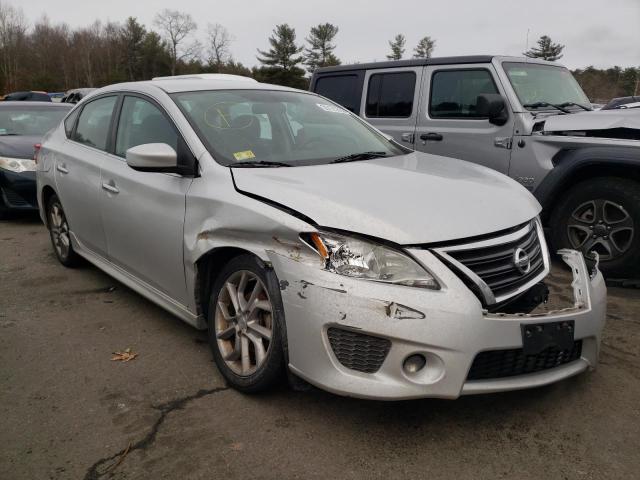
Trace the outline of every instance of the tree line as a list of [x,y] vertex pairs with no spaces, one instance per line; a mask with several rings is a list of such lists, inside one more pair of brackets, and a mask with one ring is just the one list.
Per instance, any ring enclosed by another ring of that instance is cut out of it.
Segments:
[[[335,52],[338,27],[328,22],[314,26],[302,41],[298,40],[295,29],[287,24],[277,25],[267,40],[267,48],[256,50],[257,66],[249,67],[235,60],[232,53],[233,35],[222,24],[210,23],[205,26],[203,41],[197,38],[198,26],[190,14],[166,8],[156,15],[150,29],[131,16],[123,22],[95,22],[89,26],[73,29],[64,23],[52,23],[44,16],[30,27],[21,9],[0,1],[0,88],[5,93],[21,90],[63,91],[80,87],[98,87],[118,82],[142,80],[158,76],[198,73],[228,73],[253,77],[259,81],[303,88],[308,87],[308,76],[318,68],[342,64]],[[588,67],[573,72],[591,99],[598,100],[639,93],[640,68],[614,68],[603,70]],[[564,46],[554,43],[546,34],[538,40],[537,46],[525,52],[525,56],[550,60],[561,59]],[[436,39],[424,35],[410,52],[411,58],[431,58],[435,50]],[[406,58],[406,37],[399,33],[389,43],[388,61]]]

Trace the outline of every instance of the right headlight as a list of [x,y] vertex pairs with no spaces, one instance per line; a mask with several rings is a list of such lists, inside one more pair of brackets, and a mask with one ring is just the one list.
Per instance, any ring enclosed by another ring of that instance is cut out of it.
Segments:
[[21,173],[27,171],[36,171],[36,166],[35,161],[31,159],[24,159],[4,157],[0,157],[0,169],[11,171],[17,173]]
[[366,280],[392,284],[431,289],[440,289],[439,285],[435,278],[412,258],[402,252],[371,241],[330,232],[314,232],[300,235],[302,239],[324,259],[324,269],[340,275]]

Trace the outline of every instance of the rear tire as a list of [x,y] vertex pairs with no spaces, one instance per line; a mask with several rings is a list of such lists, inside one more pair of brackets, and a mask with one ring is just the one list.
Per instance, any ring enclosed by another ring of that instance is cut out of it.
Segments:
[[640,185],[637,181],[615,177],[603,177],[587,180],[575,185],[561,198],[551,215],[549,223],[551,230],[550,240],[554,249],[569,248],[580,250],[585,254],[594,249],[600,256],[600,268],[606,278],[625,278],[638,276],[640,269]]
[[46,209],[47,219],[47,226],[49,230],[51,240],[54,251],[60,263],[66,267],[72,268],[78,266],[81,262],[81,258],[75,251],[71,242],[70,230],[68,222],[61,203],[58,197],[54,194],[49,198]]
[[258,258],[252,255],[242,255],[232,259],[225,265],[215,281],[211,292],[208,314],[208,336],[215,363],[229,384],[238,390],[247,393],[257,393],[271,388],[277,384],[285,371],[286,332],[282,302],[275,272],[266,268]]

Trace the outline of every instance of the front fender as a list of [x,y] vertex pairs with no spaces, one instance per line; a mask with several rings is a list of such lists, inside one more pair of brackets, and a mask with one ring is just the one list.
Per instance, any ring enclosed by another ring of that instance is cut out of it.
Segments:
[[558,195],[564,191],[568,185],[587,176],[590,169],[595,176],[599,176],[615,174],[622,174],[626,176],[633,171],[640,173],[640,148],[624,146],[595,146],[583,148],[560,150],[552,159],[554,167],[533,193],[545,210],[551,207]]

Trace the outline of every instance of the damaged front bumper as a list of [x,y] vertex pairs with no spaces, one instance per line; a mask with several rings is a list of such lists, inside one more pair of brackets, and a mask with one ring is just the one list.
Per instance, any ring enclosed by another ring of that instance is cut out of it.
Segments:
[[[428,250],[411,249],[410,253],[436,276],[443,287],[439,290],[429,290],[357,280],[322,270],[290,256],[269,252],[270,261],[280,281],[288,336],[289,367],[293,372],[318,387],[339,394],[363,398],[395,400],[428,397],[453,398],[468,394],[486,393],[542,386],[574,375],[596,366],[602,330],[605,322],[606,290],[602,276],[596,269],[591,276],[580,253],[569,250],[558,252],[571,270],[573,299],[568,306],[560,309],[528,314],[488,313],[476,297],[455,274]],[[470,372],[478,354],[495,355],[490,361],[516,362],[523,346],[522,326],[571,321],[579,351],[559,366],[554,366],[531,373],[470,380]],[[411,373],[402,365],[413,355],[421,355],[427,362],[419,371]]]

